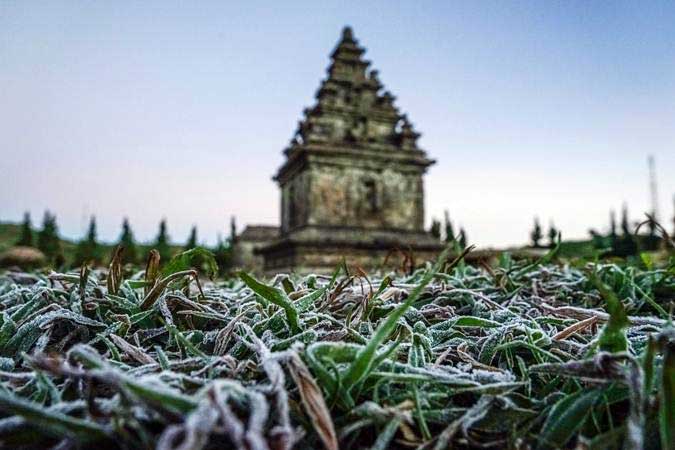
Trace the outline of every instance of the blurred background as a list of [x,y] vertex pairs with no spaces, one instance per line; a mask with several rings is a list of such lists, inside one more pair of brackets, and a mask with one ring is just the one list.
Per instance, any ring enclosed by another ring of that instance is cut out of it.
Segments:
[[[436,162],[425,179],[427,228],[447,210],[456,228],[465,228],[471,242],[481,247],[501,247],[528,244],[536,216],[545,235],[551,223],[568,239],[589,239],[589,228],[608,233],[612,208],[619,217],[625,204],[631,225],[657,206],[661,222],[672,228],[675,161],[675,5],[671,2],[418,1],[414,2],[216,2],[8,2],[0,2],[0,221],[19,223],[28,211],[35,229],[43,226],[45,209],[55,215],[60,236],[77,241],[88,232],[91,216],[95,216],[97,240],[117,242],[126,216],[137,241],[155,241],[160,220],[165,219],[168,239],[185,244],[194,225],[199,229],[197,240],[212,246],[229,235],[231,215],[240,223],[279,223],[279,192],[271,177],[284,160],[281,152],[291,138],[303,108],[311,104],[343,25],[350,24],[385,86],[397,97],[396,103],[422,134],[419,144]],[[647,159],[653,155],[657,195],[653,204]]]

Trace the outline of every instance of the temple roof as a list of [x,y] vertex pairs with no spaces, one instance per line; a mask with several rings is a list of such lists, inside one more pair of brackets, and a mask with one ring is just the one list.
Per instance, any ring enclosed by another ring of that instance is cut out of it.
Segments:
[[245,229],[237,236],[237,239],[241,241],[250,241],[257,242],[271,240],[276,238],[279,236],[280,230],[278,226],[266,225],[247,225]]
[[412,151],[421,152],[417,146],[418,133],[414,131],[413,126],[394,104],[395,98],[390,92],[384,90],[377,70],[369,69],[371,63],[363,58],[365,50],[359,43],[350,27],[345,27],[342,31],[341,37],[331,56],[326,78],[322,80],[315,96],[316,102],[313,106],[305,109],[303,119],[299,122],[297,130],[286,152],[287,156],[299,147],[329,144],[333,146],[365,147],[385,151]]

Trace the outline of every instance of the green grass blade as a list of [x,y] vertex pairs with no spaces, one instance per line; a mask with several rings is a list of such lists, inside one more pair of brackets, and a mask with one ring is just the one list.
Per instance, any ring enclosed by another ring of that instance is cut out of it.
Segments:
[[0,391],[0,410],[9,414],[18,415],[34,426],[36,431],[43,432],[50,435],[63,437],[64,436],[76,437],[81,442],[90,442],[106,438],[108,434],[107,430],[101,426],[93,422],[71,417],[61,413],[47,409],[42,405],[17,397],[5,391]]
[[581,427],[584,423],[596,400],[600,397],[601,391],[593,390],[591,391],[580,391],[575,394],[567,396],[556,403],[551,410],[543,427],[540,437],[540,449],[556,448],[563,448],[568,441]]
[[628,346],[628,340],[626,336],[626,328],[629,324],[627,314],[623,305],[611,288],[601,281],[596,274],[591,274],[590,278],[606,302],[606,310],[611,316],[603,328],[598,341],[599,347],[602,351],[617,352],[627,351]]
[[660,387],[659,412],[659,424],[662,448],[667,449],[671,449],[675,448],[675,341],[671,338],[675,336],[675,331],[671,327],[670,333],[664,332],[663,335],[667,337],[664,342],[663,359],[663,364]]
[[388,338],[395,328],[398,321],[405,313],[408,309],[420,296],[426,287],[443,265],[447,257],[448,250],[442,251],[442,253],[433,267],[425,273],[422,279],[411,292],[405,302],[396,308],[393,312],[388,315],[383,323],[377,329],[372,337],[363,349],[357,354],[356,358],[347,370],[342,383],[347,391],[361,380],[371,369],[376,356],[376,352],[379,346]]
[[246,285],[257,294],[266,300],[282,308],[285,312],[292,333],[296,334],[301,331],[299,320],[298,312],[296,308],[284,292],[277,288],[265,285],[249,275],[245,272],[241,271],[239,275]]
[[207,275],[211,278],[215,276],[218,272],[218,266],[213,253],[201,247],[196,247],[180,253],[173,257],[165,266],[162,270],[162,277],[165,277],[174,273],[196,268],[197,269],[205,268]]

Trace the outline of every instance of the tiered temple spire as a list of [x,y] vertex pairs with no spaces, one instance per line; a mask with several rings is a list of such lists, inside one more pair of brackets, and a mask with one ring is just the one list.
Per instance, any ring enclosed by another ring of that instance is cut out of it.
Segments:
[[419,134],[414,131],[412,125],[394,104],[395,98],[390,92],[384,90],[377,70],[369,70],[370,62],[362,58],[365,51],[358,43],[350,27],[345,27],[342,32],[341,39],[331,55],[331,62],[327,70],[327,78],[322,81],[315,97],[317,101],[313,107],[307,108],[288,149],[287,154],[295,147],[310,144],[361,144],[392,151],[401,150],[416,150]]

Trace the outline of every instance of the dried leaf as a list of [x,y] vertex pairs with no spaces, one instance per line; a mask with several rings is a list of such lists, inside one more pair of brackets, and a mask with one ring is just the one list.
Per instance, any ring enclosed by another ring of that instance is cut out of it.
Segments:
[[310,418],[315,430],[328,450],[338,450],[338,442],[330,412],[327,406],[323,395],[315,380],[312,376],[308,368],[297,353],[293,353],[289,359],[288,364],[291,375],[299,391],[304,408]]
[[122,259],[124,250],[124,246],[118,245],[113,252],[113,255],[109,267],[107,281],[107,289],[109,294],[117,295],[117,294],[122,281]]

